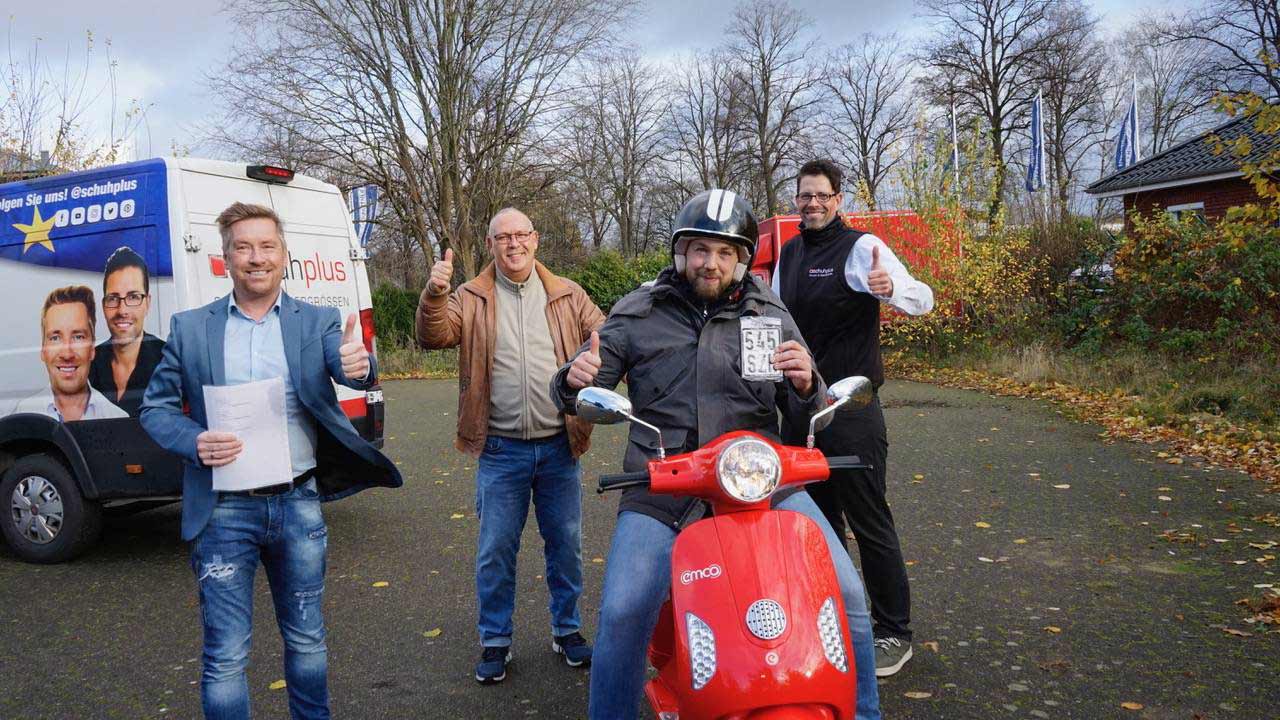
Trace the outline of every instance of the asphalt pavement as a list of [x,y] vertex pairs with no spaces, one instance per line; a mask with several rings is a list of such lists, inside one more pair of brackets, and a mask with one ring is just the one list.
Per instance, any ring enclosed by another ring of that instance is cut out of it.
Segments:
[[[881,390],[890,435],[889,491],[912,581],[915,657],[900,674],[880,683],[886,718],[1278,718],[1280,708],[1280,628],[1244,623],[1250,612],[1236,601],[1261,597],[1277,579],[1280,497],[1242,474],[1158,456],[1163,447],[1125,443],[1104,445],[1095,426],[1066,421],[1050,404],[892,381]],[[520,560],[514,661],[504,684],[482,688],[471,676],[479,654],[474,593],[474,460],[453,450],[456,381],[387,382],[387,452],[402,468],[407,484],[400,490],[375,490],[326,506],[330,551],[325,596],[333,712],[337,718],[582,718],[586,708],[587,672],[566,667],[551,651],[541,545],[532,516],[526,528]],[[194,585],[176,506],[111,520],[99,546],[75,562],[53,566],[27,565],[0,549],[0,718],[199,718],[200,629]],[[584,623],[592,638],[617,499],[592,490],[596,475],[618,469],[624,428],[604,427],[584,461]],[[260,572],[255,605],[255,639],[248,676],[256,718],[287,718],[281,651],[265,581]]]

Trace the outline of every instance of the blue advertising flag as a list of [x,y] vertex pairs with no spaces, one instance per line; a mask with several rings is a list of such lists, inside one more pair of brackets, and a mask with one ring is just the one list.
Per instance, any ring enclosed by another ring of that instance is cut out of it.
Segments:
[[1136,96],[1136,92],[1125,115],[1117,136],[1114,159],[1117,172],[1137,163],[1139,158]]
[[379,188],[374,185],[367,185],[354,188],[348,192],[348,200],[352,215],[354,227],[362,247],[366,247],[372,233],[373,221],[377,216],[379,208]]
[[1045,183],[1043,178],[1045,157],[1042,116],[1042,99],[1039,92],[1032,104],[1031,131],[1031,154],[1028,164],[1027,176],[1025,186],[1029,192],[1035,192],[1041,189]]

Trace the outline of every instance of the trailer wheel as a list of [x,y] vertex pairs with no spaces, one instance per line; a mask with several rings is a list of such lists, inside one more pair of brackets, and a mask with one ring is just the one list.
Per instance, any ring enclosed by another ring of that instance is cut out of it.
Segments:
[[102,510],[98,503],[84,499],[66,466],[51,454],[39,453],[18,458],[0,477],[0,506],[3,510],[0,525],[4,537],[16,555],[24,561],[38,563],[56,563],[75,558],[99,537],[102,527]]

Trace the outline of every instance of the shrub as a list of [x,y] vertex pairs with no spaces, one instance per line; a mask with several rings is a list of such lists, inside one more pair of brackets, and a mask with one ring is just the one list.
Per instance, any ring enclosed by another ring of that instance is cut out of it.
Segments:
[[415,315],[420,291],[400,289],[388,283],[382,283],[374,289],[372,297],[375,327],[380,345],[389,345],[406,346],[415,343]]
[[1030,288],[1042,263],[1031,253],[1027,230],[999,226],[985,235],[976,235],[960,210],[946,207],[921,213],[936,241],[923,250],[930,256],[915,272],[916,277],[932,287],[935,299],[935,311],[923,316],[903,318],[892,323],[884,335],[885,345],[934,353],[947,353],[970,347],[986,338],[1010,338],[1024,335],[1036,307]]
[[1280,237],[1280,232],[1273,223],[1261,221],[1246,209],[1233,211],[1228,217],[1210,228],[1192,217],[1179,223],[1162,214],[1148,218],[1136,215],[1131,218],[1131,230],[1116,249],[1115,280],[1106,309],[1106,319],[1118,329],[1121,338],[1136,342],[1156,342],[1165,351],[1209,357],[1236,354],[1273,357],[1280,348]]
[[670,256],[665,252],[655,252],[630,259],[625,259],[612,249],[595,252],[581,267],[565,271],[565,276],[579,283],[601,310],[607,314],[619,299],[645,282],[654,279],[663,268],[670,264]]

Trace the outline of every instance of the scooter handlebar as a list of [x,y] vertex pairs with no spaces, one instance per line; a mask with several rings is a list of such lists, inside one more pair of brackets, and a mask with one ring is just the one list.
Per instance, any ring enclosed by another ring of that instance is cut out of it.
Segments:
[[859,456],[854,455],[852,456],[839,456],[826,458],[828,466],[831,470],[844,469],[872,469],[875,467],[863,462]]
[[650,479],[649,472],[646,470],[634,472],[602,475],[599,478],[597,492],[602,493],[611,490],[623,489],[629,487],[649,485]]

